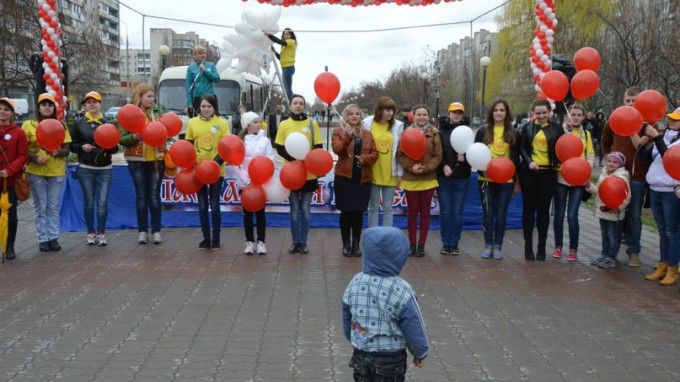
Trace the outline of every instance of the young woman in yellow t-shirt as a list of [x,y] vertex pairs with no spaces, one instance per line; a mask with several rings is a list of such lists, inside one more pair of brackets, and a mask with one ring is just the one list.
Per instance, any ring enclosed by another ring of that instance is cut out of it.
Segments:
[[295,63],[297,43],[296,35],[291,28],[285,28],[280,39],[266,32],[265,35],[272,41],[281,45],[281,51],[279,55],[272,46],[272,50],[280,62],[282,69],[283,83],[287,97],[288,97],[290,102],[294,94],[292,90],[292,86],[293,76],[295,72]]
[[[517,170],[514,178],[505,183],[495,183],[488,178],[485,173],[479,173],[479,190],[483,213],[483,221],[485,248],[480,257],[487,259],[492,257],[499,260],[503,258],[502,247],[506,226],[508,205],[514,192],[519,192],[519,184],[517,180]],[[518,139],[512,125],[511,115],[508,102],[504,99],[498,99],[493,102],[488,110],[486,126],[478,130],[475,141],[483,143],[489,147],[492,157],[507,157],[512,160],[516,169],[519,163]]]

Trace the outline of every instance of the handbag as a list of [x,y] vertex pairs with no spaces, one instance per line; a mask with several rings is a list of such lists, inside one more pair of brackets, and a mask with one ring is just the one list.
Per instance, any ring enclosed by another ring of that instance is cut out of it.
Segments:
[[30,196],[30,180],[22,177],[15,180],[14,187],[16,197],[18,201],[23,201],[27,200]]

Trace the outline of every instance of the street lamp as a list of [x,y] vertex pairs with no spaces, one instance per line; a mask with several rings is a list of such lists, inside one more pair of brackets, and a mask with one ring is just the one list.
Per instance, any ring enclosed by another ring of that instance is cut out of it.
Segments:
[[161,74],[166,67],[166,61],[167,57],[171,52],[171,48],[166,45],[160,45],[158,49],[158,51],[161,57]]
[[482,90],[481,105],[482,111],[481,109],[482,117],[486,111],[485,110],[485,92],[486,80],[487,68],[491,65],[491,61],[490,57],[486,56],[483,56],[480,60],[480,65],[483,69],[483,77]]
[[423,104],[427,104],[427,81],[428,83],[430,77],[428,73],[427,72],[423,72],[420,76],[423,82]]

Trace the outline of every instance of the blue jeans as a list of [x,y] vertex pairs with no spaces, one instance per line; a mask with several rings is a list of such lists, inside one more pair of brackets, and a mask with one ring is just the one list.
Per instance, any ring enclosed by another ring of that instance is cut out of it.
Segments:
[[480,199],[482,205],[485,249],[493,249],[501,251],[506,227],[508,206],[514,191],[515,183],[498,183],[483,181],[479,181],[479,187]]
[[[83,207],[86,226],[89,233],[96,232],[104,232],[108,213],[108,195],[111,187],[112,177],[112,169],[94,169],[78,167],[77,171],[77,175],[83,194]],[[97,208],[96,221],[96,230],[95,228],[95,203]]]
[[146,162],[140,161],[128,161],[128,168],[135,186],[136,196],[136,208],[138,228],[139,232],[146,232],[149,227],[149,222],[148,215],[151,214],[151,233],[160,232],[161,228],[161,207],[160,189],[162,181],[162,175],[164,171],[164,161],[150,161]]
[[313,192],[299,192],[291,191],[289,198],[290,208],[290,215],[292,238],[292,243],[306,243],[308,235],[310,220],[310,209]]
[[651,199],[651,206],[659,234],[659,243],[660,261],[666,261],[671,266],[676,266],[680,261],[680,200],[676,197],[674,192],[659,192],[652,190],[650,191]]
[[639,253],[641,250],[641,246],[640,242],[642,226],[641,215],[647,185],[644,180],[632,180],[630,183],[631,198],[626,212],[625,221],[625,236],[628,247],[625,253]]
[[383,201],[383,226],[393,226],[393,212],[392,205],[394,198],[394,194],[396,187],[392,186],[382,186],[374,184],[371,184],[371,190],[368,209],[368,217],[369,227],[373,227],[378,226],[379,222],[380,202]]
[[[208,185],[203,185],[197,193],[199,208],[199,217],[203,238],[210,241],[220,243],[221,223],[221,213],[220,209],[221,191],[224,177],[220,177],[215,183]],[[210,221],[208,211],[209,207],[211,211],[212,223],[212,240],[211,238]]]
[[616,259],[621,245],[621,239],[623,227],[623,223],[620,221],[612,221],[600,219],[602,250],[602,255],[608,257]]
[[566,211],[569,233],[569,249],[578,250],[579,236],[579,224],[578,215],[582,197],[586,188],[579,186],[567,186],[558,182],[553,201],[555,210],[553,223],[555,242],[555,247],[563,247],[563,242],[564,220]]
[[295,72],[295,68],[294,66],[291,66],[287,67],[282,67],[282,71],[283,83],[285,91],[289,101],[293,94],[292,87],[293,76]]
[[45,242],[59,238],[59,210],[61,194],[66,176],[59,176],[49,177],[32,174],[26,174],[31,183],[30,187],[33,198],[34,206],[36,234],[39,242]]
[[440,215],[440,235],[443,246],[452,246],[457,247],[460,241],[463,228],[464,218],[464,209],[465,201],[469,186],[469,178],[457,179],[445,177],[438,177],[439,188],[437,188],[439,201]]

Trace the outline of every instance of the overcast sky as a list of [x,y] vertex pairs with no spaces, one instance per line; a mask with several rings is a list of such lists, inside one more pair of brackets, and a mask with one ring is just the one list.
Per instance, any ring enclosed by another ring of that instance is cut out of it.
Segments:
[[[311,103],[315,96],[313,85],[314,80],[327,64],[330,71],[337,75],[341,83],[341,92],[357,86],[362,82],[385,78],[391,70],[409,62],[417,62],[428,48],[435,51],[446,47],[470,34],[470,20],[502,4],[504,0],[465,0],[458,2],[444,3],[422,7],[399,6],[394,4],[353,8],[348,6],[319,4],[282,8],[279,28],[289,27],[296,31],[298,43],[293,90],[304,95]],[[149,28],[170,28],[180,33],[194,31],[207,40],[220,45],[225,35],[236,34],[232,28],[205,26],[191,23],[155,19],[147,16],[157,16],[234,26],[241,19],[242,11],[249,10],[256,12],[271,10],[272,6],[252,0],[245,2],[238,0],[203,0],[197,1],[175,0],[152,1],[140,0],[124,0],[121,2],[141,13],[147,15],[145,23],[146,45],[148,50]],[[126,24],[129,29],[128,34],[131,48],[142,48],[142,17],[120,4],[122,44],[124,45]],[[454,22],[468,22],[461,25],[445,26],[372,33],[345,33],[341,32],[323,33],[317,31],[341,31],[399,27]],[[476,20],[473,25],[474,32],[483,29],[498,31],[494,19],[498,10]]]

